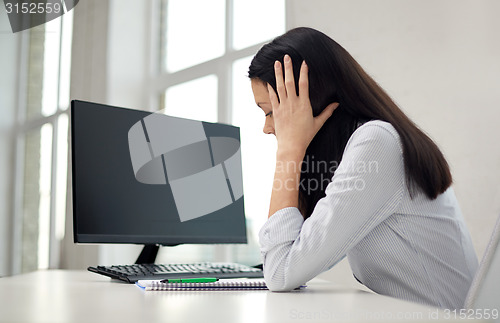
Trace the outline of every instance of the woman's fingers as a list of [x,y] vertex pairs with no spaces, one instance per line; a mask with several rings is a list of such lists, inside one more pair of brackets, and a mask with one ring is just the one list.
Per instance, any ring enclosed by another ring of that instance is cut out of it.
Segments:
[[[277,60],[274,65],[276,84],[276,92],[272,91],[275,96],[277,101],[282,102],[288,98],[292,99],[297,97],[296,89],[293,70],[293,64],[290,56],[286,54],[283,60],[283,64]],[[302,102],[310,104],[309,99],[308,66],[304,60],[301,66],[298,84],[299,92],[298,96],[299,96]],[[271,98],[271,88],[269,89],[270,96]],[[275,107],[279,107],[277,103]]]
[[271,85],[269,83],[267,84],[269,95],[270,100],[273,111],[279,106],[279,102],[278,97]]
[[285,99],[286,99],[287,95],[286,89],[284,84],[282,68],[282,63],[281,65],[280,61],[275,61],[274,68],[275,69],[276,87],[277,93],[281,101]]
[[284,60],[285,80],[284,80],[287,97],[295,97],[297,96],[295,88],[295,84],[293,72],[293,66],[292,61],[289,55],[287,53],[284,57]]
[[309,102],[309,92],[308,71],[308,67],[304,59],[301,66],[299,80],[298,84],[299,88],[299,97],[305,102]]
[[338,101],[333,103],[329,104],[318,116],[314,118],[315,130],[317,132],[331,116],[335,110],[339,105]]

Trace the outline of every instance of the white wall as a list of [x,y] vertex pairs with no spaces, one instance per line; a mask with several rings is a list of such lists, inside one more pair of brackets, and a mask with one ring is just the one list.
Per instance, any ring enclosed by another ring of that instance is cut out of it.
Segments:
[[11,241],[12,201],[13,194],[12,181],[13,155],[12,138],[12,133],[15,117],[15,111],[17,87],[17,65],[19,53],[19,33],[14,35],[12,32],[6,12],[0,9],[0,69],[1,73],[0,82],[0,276],[10,275],[10,265],[11,255],[10,253]]
[[[500,1],[494,0],[424,0],[374,0],[289,0],[287,11],[288,27],[309,26],[323,31],[347,49],[365,69],[393,98],[414,121],[436,141],[449,161],[454,179],[454,188],[470,231],[479,258],[482,257],[496,219],[500,214],[500,150],[498,142],[500,135],[500,41]],[[344,261],[339,271],[352,278]],[[334,275],[330,273],[323,276],[331,279]]]

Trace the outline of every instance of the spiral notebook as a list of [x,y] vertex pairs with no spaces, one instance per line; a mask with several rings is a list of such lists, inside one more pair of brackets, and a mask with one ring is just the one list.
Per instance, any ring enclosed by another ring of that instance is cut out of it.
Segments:
[[194,291],[217,290],[266,290],[268,289],[263,279],[222,279],[216,282],[202,283],[165,283],[158,280],[140,280],[136,282],[136,285],[142,289],[148,291]]

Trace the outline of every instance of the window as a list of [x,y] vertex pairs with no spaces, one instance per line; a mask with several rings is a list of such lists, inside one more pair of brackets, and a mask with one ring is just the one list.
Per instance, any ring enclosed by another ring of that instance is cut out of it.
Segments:
[[205,121],[229,123],[239,126],[241,130],[243,177],[249,245],[226,248],[207,246],[180,246],[168,251],[165,259],[159,254],[159,262],[210,260],[216,258],[250,264],[254,264],[260,261],[257,236],[259,230],[267,218],[274,166],[274,161],[276,144],[274,138],[263,134],[264,115],[254,102],[247,73],[250,60],[262,45],[285,31],[285,0],[215,0],[211,1],[197,0],[162,0],[161,5],[160,31],[161,39],[158,72],[154,77],[153,82],[160,96],[151,98],[151,102],[160,102],[158,109],[165,109],[166,114]]
[[172,116],[212,122],[217,122],[217,78],[213,73],[206,76],[175,85],[168,88],[165,93],[165,113]]
[[15,127],[16,153],[14,222],[13,226],[13,274],[41,269],[58,267],[59,259],[59,244],[64,236],[68,155],[68,121],[70,62],[73,11],[70,11],[61,17],[21,33],[21,61],[18,114],[17,123]]

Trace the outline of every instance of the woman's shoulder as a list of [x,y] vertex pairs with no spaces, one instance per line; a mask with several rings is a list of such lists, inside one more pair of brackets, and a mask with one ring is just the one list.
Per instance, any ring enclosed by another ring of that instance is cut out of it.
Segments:
[[399,140],[399,136],[396,130],[392,124],[388,122],[380,120],[371,120],[361,124],[356,130],[355,133],[360,133],[358,132],[366,133],[383,134],[388,132],[389,133],[394,136]]
[[353,133],[348,142],[346,147],[358,143],[365,142],[370,142],[370,146],[374,149],[380,148],[389,149],[396,149],[402,152],[402,144],[398,132],[391,123],[380,120],[371,120],[359,125],[357,129]]

